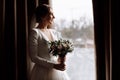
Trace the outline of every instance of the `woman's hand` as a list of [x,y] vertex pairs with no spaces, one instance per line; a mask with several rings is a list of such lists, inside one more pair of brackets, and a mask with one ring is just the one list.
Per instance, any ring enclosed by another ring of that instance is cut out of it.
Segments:
[[58,70],[64,71],[66,66],[65,64],[54,64],[53,68],[57,69]]

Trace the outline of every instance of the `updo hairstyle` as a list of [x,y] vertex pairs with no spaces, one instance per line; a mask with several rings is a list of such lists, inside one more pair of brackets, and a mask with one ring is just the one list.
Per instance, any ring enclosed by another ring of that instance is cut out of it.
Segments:
[[41,4],[36,8],[35,13],[36,21],[37,23],[42,22],[42,18],[43,18],[49,14],[50,12],[50,6],[46,4]]

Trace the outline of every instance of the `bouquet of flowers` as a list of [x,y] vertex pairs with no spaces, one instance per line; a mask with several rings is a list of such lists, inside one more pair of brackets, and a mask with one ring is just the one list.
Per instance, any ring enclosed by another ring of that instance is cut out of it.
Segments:
[[69,52],[72,52],[74,49],[73,45],[71,41],[67,40],[59,39],[61,40],[58,40],[50,42],[49,50],[50,48],[49,53],[55,55],[53,56],[58,56],[56,55],[63,57]]

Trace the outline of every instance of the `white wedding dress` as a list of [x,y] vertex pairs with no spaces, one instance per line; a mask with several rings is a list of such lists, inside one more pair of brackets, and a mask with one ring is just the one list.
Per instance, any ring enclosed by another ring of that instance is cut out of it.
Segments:
[[[32,69],[31,74],[31,80],[70,80],[66,72],[67,71],[63,71],[57,70],[53,68],[53,64],[51,63],[57,63],[57,57],[50,55],[48,50],[48,46],[49,38],[48,40],[47,36],[44,35],[40,29],[35,28],[34,27],[31,31],[29,38],[29,49],[30,57],[33,63],[35,63],[35,64]],[[50,31],[54,40],[56,40],[60,38],[60,35],[55,30],[51,29],[50,30]]]

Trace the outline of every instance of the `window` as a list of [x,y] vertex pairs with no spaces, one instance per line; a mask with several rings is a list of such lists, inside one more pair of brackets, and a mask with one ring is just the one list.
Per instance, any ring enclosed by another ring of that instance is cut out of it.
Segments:
[[55,17],[54,25],[53,25],[57,30],[61,32],[63,37],[72,41],[73,41],[74,45],[75,48],[73,52],[67,55],[67,61],[66,59],[67,68],[66,70],[71,80],[96,80],[95,58],[94,43],[94,28],[93,17],[92,4],[92,0],[52,0],[51,2],[53,9]]

